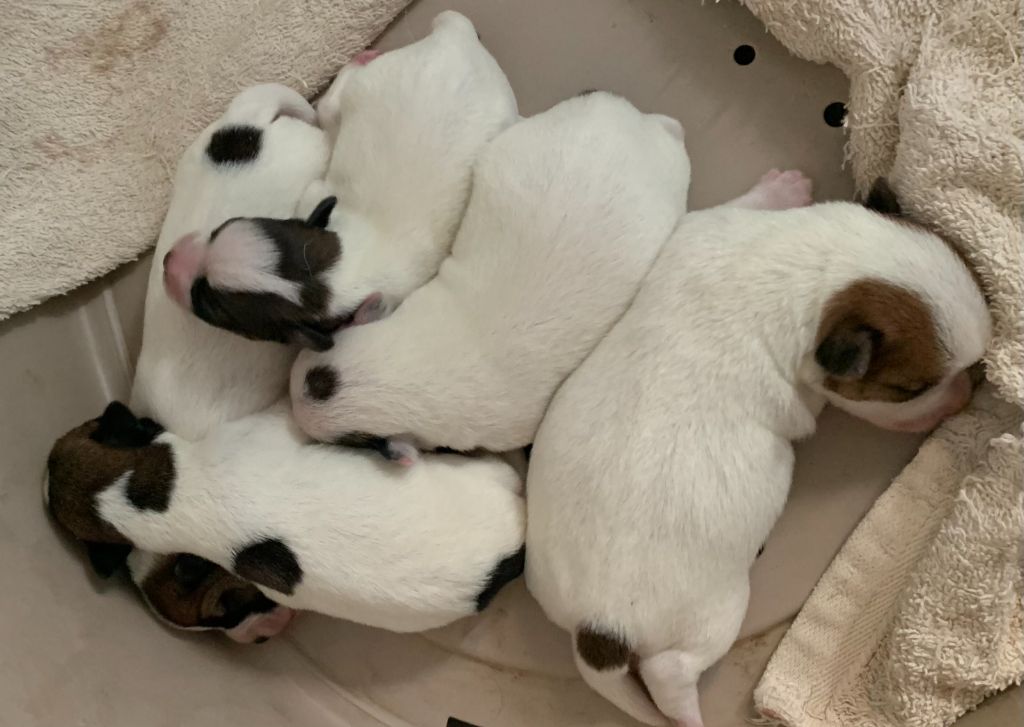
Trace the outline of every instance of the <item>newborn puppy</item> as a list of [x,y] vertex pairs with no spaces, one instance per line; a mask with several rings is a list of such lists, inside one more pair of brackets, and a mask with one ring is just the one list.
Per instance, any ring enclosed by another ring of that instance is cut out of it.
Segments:
[[825,400],[889,428],[923,430],[963,407],[971,394],[966,368],[983,356],[991,325],[981,292],[954,250],[932,233],[849,203],[831,203],[772,213],[725,207],[688,215],[667,243],[627,313],[557,392],[537,434],[528,477],[529,513],[527,585],[552,620],[573,633],[576,662],[587,683],[622,709],[648,724],[702,725],[697,690],[698,676],[731,648],[747,606],[749,568],[785,504],[793,467],[792,441],[810,436]]
[[272,602],[294,609],[305,609],[397,631],[416,631],[440,626],[483,609],[500,588],[523,569],[524,508],[520,479],[511,466],[495,456],[469,458],[457,455],[429,455],[414,469],[391,468],[371,453],[313,444],[293,426],[286,404],[215,428],[206,439],[195,443],[165,431],[115,402],[99,418],[82,424],[57,441],[48,461],[49,505],[57,521],[79,539],[89,543],[129,544],[154,553],[191,552],[256,585]]
[[213,425],[263,409],[280,397],[295,351],[266,343],[250,342],[203,324],[170,300],[163,285],[164,267],[176,268],[175,253],[168,253],[173,243],[185,234],[207,234],[230,218],[245,215],[291,216],[304,189],[325,173],[329,150],[324,132],[315,125],[315,110],[296,92],[281,85],[254,86],[239,93],[222,117],[201,133],[179,161],[170,206],[158,240],[147,293],[142,346],[131,396],[132,408],[145,415],[156,416],[167,428],[186,438],[199,438]]
[[233,640],[243,643],[262,642],[282,631],[295,615],[292,609],[278,605],[265,596],[256,586],[233,575],[210,561],[188,554],[161,555],[133,549],[126,559],[130,574],[148,606],[161,621],[174,628],[195,631],[222,630]]
[[[246,341],[208,326],[183,312],[165,293],[162,262],[174,242],[187,232],[212,230],[231,217],[254,214],[291,216],[304,189],[325,173],[331,148],[322,130],[316,126],[315,110],[296,92],[283,86],[271,84],[244,89],[232,102],[223,116],[203,131],[182,156],[178,164],[170,206],[158,241],[148,287],[141,351],[130,401],[136,410],[155,417],[184,438],[200,438],[213,425],[261,410],[278,398],[295,351],[274,345]],[[253,588],[221,571],[175,601],[173,588],[152,586],[165,570],[159,569],[148,580],[137,575],[144,571],[131,566],[132,577],[144,594],[160,592],[145,599],[161,620],[182,627],[210,626],[210,619],[241,615],[245,630],[234,626],[228,633],[234,638],[258,638],[283,625],[278,611],[265,609],[266,599]],[[125,561],[131,548],[99,550],[95,545],[89,550],[94,567],[109,574]],[[232,608],[222,613],[215,597],[231,578]],[[155,562],[155,556],[136,551],[128,562]],[[259,624],[252,623],[257,613],[266,613]],[[194,602],[202,593],[214,599]]]
[[378,56],[363,54],[343,69],[318,106],[319,122],[337,135],[325,184],[317,181],[307,192],[305,209],[315,208],[306,220],[234,219],[207,235],[191,235],[179,241],[165,267],[171,296],[205,322],[257,340],[293,342],[320,350],[330,348],[335,330],[378,318],[434,275],[450,248],[469,193],[473,160],[493,137],[518,118],[515,97],[501,69],[479,41],[473,25],[460,14],[448,10],[435,17],[432,34],[415,44]]
[[420,446],[505,451],[529,444],[552,393],[624,311],[655,256],[684,212],[690,170],[678,121],[640,112],[624,99],[604,93],[592,93],[562,102],[544,113],[513,125],[485,148],[475,167],[473,192],[451,253],[434,279],[412,294],[394,314],[379,323],[345,330],[334,349],[326,353],[303,352],[293,368],[290,387],[295,416],[303,429],[321,441],[347,441],[351,438],[407,436]]

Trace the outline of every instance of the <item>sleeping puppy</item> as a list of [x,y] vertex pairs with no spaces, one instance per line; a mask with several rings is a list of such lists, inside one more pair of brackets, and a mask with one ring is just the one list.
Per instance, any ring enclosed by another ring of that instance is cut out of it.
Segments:
[[294,610],[277,604],[268,598],[254,585],[235,576],[208,560],[186,553],[160,555],[135,549],[127,557],[129,572],[149,608],[165,624],[174,628],[192,631],[222,630],[232,639],[241,643],[261,643],[284,629],[295,614]]
[[731,648],[747,606],[749,568],[785,504],[793,467],[792,442],[813,434],[816,417],[826,401],[877,424],[897,430],[927,430],[968,403],[971,389],[966,369],[983,355],[991,329],[983,297],[966,266],[943,240],[925,230],[850,203],[829,203],[771,213],[725,207],[689,215],[666,244],[629,310],[554,397],[534,443],[528,479],[529,514],[527,585],[550,618],[572,633],[578,668],[592,687],[632,716],[649,724],[702,725],[697,692],[698,676]]
[[479,41],[472,23],[460,14],[448,10],[435,17],[432,33],[422,41],[382,55],[362,54],[343,69],[318,106],[319,122],[337,136],[326,182],[313,184],[305,196],[306,219],[241,218],[232,220],[208,234],[190,236],[179,241],[165,265],[169,293],[179,304],[206,322],[256,340],[294,342],[323,351],[331,347],[335,330],[377,319],[433,276],[449,250],[468,198],[473,161],[492,138],[518,118],[515,98],[503,72]]
[[[281,395],[295,350],[269,344],[250,342],[208,326],[184,312],[166,296],[161,262],[177,239],[188,233],[213,229],[232,217],[257,214],[291,216],[304,189],[325,173],[330,149],[323,131],[316,126],[316,112],[296,91],[271,83],[242,90],[219,119],[204,130],[188,148],[178,163],[170,206],[158,240],[148,286],[141,352],[130,399],[135,410],[157,418],[180,436],[192,439],[202,437],[213,425],[263,409]],[[95,543],[89,549],[90,562],[100,575],[110,575],[129,559],[130,573],[159,619],[181,628],[225,628],[233,638],[248,640],[272,634],[284,621],[259,591],[219,569],[199,584],[175,584],[172,570],[139,566],[167,560],[126,547],[101,547]],[[228,608],[221,601],[220,594],[230,594]]]
[[440,626],[483,609],[502,586],[523,571],[524,510],[520,478],[509,464],[494,456],[428,455],[416,468],[392,468],[371,453],[313,444],[293,425],[286,402],[267,411],[216,427],[207,438],[195,443],[162,430],[150,420],[138,419],[122,404],[112,403],[100,418],[82,424],[57,441],[48,460],[48,502],[56,521],[79,539],[88,543],[127,544],[155,553],[191,552],[256,585],[269,600],[288,608],[313,611],[395,631],[417,631]]
[[451,253],[434,279],[412,294],[394,314],[379,323],[345,330],[334,349],[326,353],[303,352],[293,368],[290,387],[295,417],[304,430],[323,442],[395,437],[425,448],[444,446],[463,451],[481,448],[503,452],[529,444],[553,391],[589,352],[628,305],[648,267],[684,212],[690,167],[677,120],[640,112],[626,100],[606,93],[591,93],[561,103],[506,130],[484,149],[475,167],[473,192]]
[[200,438],[213,425],[261,410],[279,398],[295,351],[290,348],[248,341],[212,328],[186,313],[168,297],[164,287],[164,259],[174,267],[171,247],[183,236],[207,234],[230,218],[247,215],[291,216],[304,190],[325,172],[330,149],[323,131],[316,126],[315,111],[298,93],[284,86],[270,84],[247,88],[234,99],[223,116],[202,132],[179,160],[171,202],[157,245],[147,293],[142,346],[131,396],[131,407],[142,414],[157,417],[168,429],[185,438]]

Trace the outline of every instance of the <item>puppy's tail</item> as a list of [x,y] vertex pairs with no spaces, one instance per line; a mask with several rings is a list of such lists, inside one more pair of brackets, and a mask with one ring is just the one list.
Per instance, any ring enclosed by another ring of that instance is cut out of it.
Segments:
[[578,668],[587,684],[622,710],[636,719],[650,725],[663,725],[667,722],[675,727],[703,727],[696,684],[702,668],[698,661],[684,651],[667,650],[641,660],[625,640],[620,636],[590,625],[584,625],[577,629],[574,641],[574,657]]
[[316,126],[316,114],[310,103],[295,90],[280,84],[269,83],[252,86],[241,91],[232,101],[223,117],[225,124],[245,124],[260,127],[265,127],[282,115],[292,117]]
[[639,663],[639,674],[651,697],[660,710],[670,718],[677,727],[704,727],[699,704],[697,681],[703,669],[694,657],[685,652],[677,650],[666,650],[645,659]]
[[622,637],[591,625],[584,625],[577,629],[574,640],[574,657],[578,670],[588,685],[623,711],[645,724],[661,726],[666,724],[666,719],[652,701],[637,670],[638,662],[636,655]]

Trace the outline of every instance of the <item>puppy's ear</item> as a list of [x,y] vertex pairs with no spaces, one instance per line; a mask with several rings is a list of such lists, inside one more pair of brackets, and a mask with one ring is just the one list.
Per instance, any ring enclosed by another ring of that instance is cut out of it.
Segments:
[[139,419],[122,403],[115,401],[109,404],[99,419],[97,427],[90,436],[96,442],[109,446],[119,448],[132,448],[148,446],[163,430],[161,426],[149,418]]
[[306,224],[312,227],[326,229],[331,214],[337,203],[337,196],[329,196],[321,201],[306,219]]
[[885,178],[879,177],[873,184],[864,202],[865,207],[883,214],[898,216],[902,214],[902,210],[899,203],[897,196]]
[[865,326],[852,326],[841,322],[819,344],[814,355],[815,361],[831,376],[845,380],[860,380],[867,374],[880,332]]
[[128,556],[132,550],[132,546],[125,544],[95,543],[87,542],[86,546],[88,559],[95,573],[103,579],[109,578],[125,565]]
[[333,336],[308,324],[299,323],[290,331],[289,336],[290,342],[298,345],[303,348],[307,348],[320,352],[326,351],[332,348],[334,343]]

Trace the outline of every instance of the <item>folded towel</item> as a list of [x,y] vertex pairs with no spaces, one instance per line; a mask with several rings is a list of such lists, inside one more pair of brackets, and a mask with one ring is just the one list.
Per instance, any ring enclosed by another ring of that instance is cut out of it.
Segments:
[[868,514],[822,578],[771,661],[754,696],[763,716],[790,726],[869,727],[873,725],[947,725],[986,696],[1024,678],[1024,603],[1021,580],[1021,543],[1024,536],[1021,409],[1024,403],[1024,86],[1021,61],[1024,45],[1020,3],[1010,0],[744,0],[774,34],[801,57],[837,65],[851,77],[849,157],[857,186],[863,192],[877,176],[888,176],[908,213],[945,234],[973,264],[992,306],[996,333],[986,357],[988,377],[998,392],[980,392],[972,408],[936,433]]
[[7,0],[2,6],[3,41],[0,45],[0,205],[0,320],[58,293],[63,293],[134,258],[153,244],[166,209],[174,163],[190,139],[220,112],[240,88],[258,82],[281,81],[311,96],[349,57],[370,43],[410,0],[208,0],[202,3],[167,0],[106,0],[102,2],[39,2],[35,0]]

